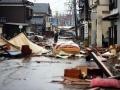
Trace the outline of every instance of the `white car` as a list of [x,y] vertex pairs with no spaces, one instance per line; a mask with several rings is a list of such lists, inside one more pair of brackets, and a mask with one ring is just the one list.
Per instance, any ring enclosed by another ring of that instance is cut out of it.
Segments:
[[26,33],[28,38],[31,39],[31,37],[32,37],[36,34],[33,32],[28,32]]

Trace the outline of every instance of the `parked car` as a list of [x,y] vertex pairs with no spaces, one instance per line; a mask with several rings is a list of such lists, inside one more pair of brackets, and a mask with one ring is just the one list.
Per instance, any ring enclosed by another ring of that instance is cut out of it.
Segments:
[[26,33],[28,38],[31,39],[31,37],[32,37],[36,34],[33,32],[28,32]]
[[75,37],[75,33],[70,31],[63,31],[65,32],[60,32],[60,36],[62,37],[73,38]]

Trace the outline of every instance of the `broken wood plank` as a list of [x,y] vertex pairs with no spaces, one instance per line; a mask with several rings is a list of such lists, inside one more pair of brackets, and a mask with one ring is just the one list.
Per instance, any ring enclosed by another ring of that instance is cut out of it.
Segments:
[[110,71],[104,64],[100,59],[101,58],[98,58],[96,54],[93,52],[91,52],[91,54],[93,58],[98,65],[103,71],[107,77],[112,77],[113,75]]

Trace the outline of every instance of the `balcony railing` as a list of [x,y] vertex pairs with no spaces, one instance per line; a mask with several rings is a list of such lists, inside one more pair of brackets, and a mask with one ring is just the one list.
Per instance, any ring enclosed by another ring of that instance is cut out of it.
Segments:
[[7,22],[7,18],[5,17],[0,17],[0,23],[6,23]]

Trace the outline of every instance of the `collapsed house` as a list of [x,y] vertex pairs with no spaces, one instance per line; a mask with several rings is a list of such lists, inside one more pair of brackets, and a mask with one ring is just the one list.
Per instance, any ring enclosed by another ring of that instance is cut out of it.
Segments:
[[35,44],[28,39],[23,33],[20,33],[20,34],[13,38],[8,41],[10,43],[20,48],[20,51],[23,45],[27,45],[31,48],[29,49],[32,49],[32,53],[35,54],[40,54],[45,53],[48,51],[42,47],[41,47],[36,44]]
[[[23,46],[28,46],[30,49],[32,54],[37,55],[35,54],[40,55],[47,52],[47,50],[45,48],[41,47],[36,44],[35,44],[28,39],[23,33],[20,33],[20,34],[16,36],[8,41],[5,39],[4,38],[0,38],[0,43],[1,49],[3,52],[4,50],[6,54],[7,52],[10,56],[12,52],[12,55],[14,53],[15,54],[19,54],[17,53],[21,54],[22,52],[21,53]],[[2,54],[4,53],[2,52],[1,52]],[[27,50],[26,48],[25,50]]]

